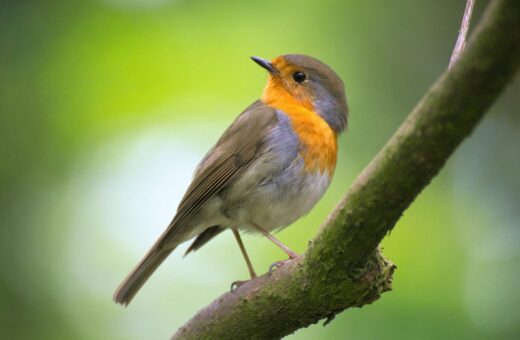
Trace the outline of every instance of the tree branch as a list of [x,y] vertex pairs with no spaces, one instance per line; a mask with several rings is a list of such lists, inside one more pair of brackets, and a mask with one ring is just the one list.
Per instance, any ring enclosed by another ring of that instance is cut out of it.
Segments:
[[323,319],[331,320],[336,314],[350,307],[359,307],[375,301],[381,293],[390,289],[394,265],[382,257],[377,248],[384,236],[391,230],[405,210],[439,171],[456,148],[471,132],[488,109],[515,74],[520,62],[520,0],[495,0],[489,7],[459,61],[434,84],[394,135],[356,180],[302,256],[272,273],[271,277],[265,275],[242,285],[236,292],[224,294],[196,315],[174,335],[173,339],[258,338],[278,338]]

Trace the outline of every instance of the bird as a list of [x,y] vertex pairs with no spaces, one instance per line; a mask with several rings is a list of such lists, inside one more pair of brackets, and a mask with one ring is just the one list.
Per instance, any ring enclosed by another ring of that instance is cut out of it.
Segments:
[[230,229],[235,237],[252,279],[257,276],[239,233],[261,233],[288,255],[288,259],[275,264],[280,265],[299,256],[271,234],[285,228],[309,212],[321,198],[331,183],[337,161],[339,135],[347,129],[348,107],[343,82],[336,72],[324,63],[310,56],[299,54],[285,54],[270,60],[254,57],[250,58],[268,72],[268,79],[261,98],[255,101],[241,113],[225,131],[196,167],[192,181],[183,197],[171,222],[143,258],[122,282],[114,293],[113,299],[117,304],[128,305],[150,276],[178,245],[194,238],[185,255],[197,250],[226,229]]

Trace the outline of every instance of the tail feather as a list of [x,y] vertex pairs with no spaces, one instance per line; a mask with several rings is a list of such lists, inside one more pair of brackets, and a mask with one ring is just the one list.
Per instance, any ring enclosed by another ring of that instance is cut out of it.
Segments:
[[139,290],[157,268],[168,256],[176,247],[158,247],[156,243],[138,264],[128,275],[118,288],[114,294],[113,299],[116,303],[121,304],[125,306],[128,305]]
[[197,236],[185,253],[184,256],[188,255],[191,252],[195,251],[199,249],[212,239],[223,231],[225,230],[225,229],[219,226],[214,226],[208,228]]

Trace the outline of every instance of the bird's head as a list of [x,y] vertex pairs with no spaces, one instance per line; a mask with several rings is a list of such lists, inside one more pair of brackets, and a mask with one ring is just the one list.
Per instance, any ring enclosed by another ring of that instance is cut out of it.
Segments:
[[251,58],[269,72],[269,79],[263,95],[262,100],[267,104],[283,101],[293,101],[319,114],[329,125],[332,129],[338,133],[342,132],[347,126],[348,109],[342,80],[332,69],[320,61],[309,56],[296,54],[289,54],[280,56],[269,61],[256,57]]

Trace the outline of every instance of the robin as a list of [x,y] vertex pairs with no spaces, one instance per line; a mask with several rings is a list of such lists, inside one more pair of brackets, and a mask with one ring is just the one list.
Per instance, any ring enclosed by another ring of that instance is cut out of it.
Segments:
[[342,80],[331,68],[314,58],[304,55],[292,54],[280,56],[270,61],[255,57],[251,59],[269,72],[268,81],[261,98],[253,103],[240,114],[201,161],[171,223],[147,253],[116,290],[114,297],[116,303],[127,305],[150,276],[174,249],[183,242],[195,238],[185,254],[197,250],[223,231],[230,228],[233,233],[253,279],[256,275],[238,231],[260,233],[277,245],[292,259],[299,256],[269,233],[282,229],[309,212],[320,199],[330,184],[335,169],[338,149],[337,137],[346,128],[348,110]]

